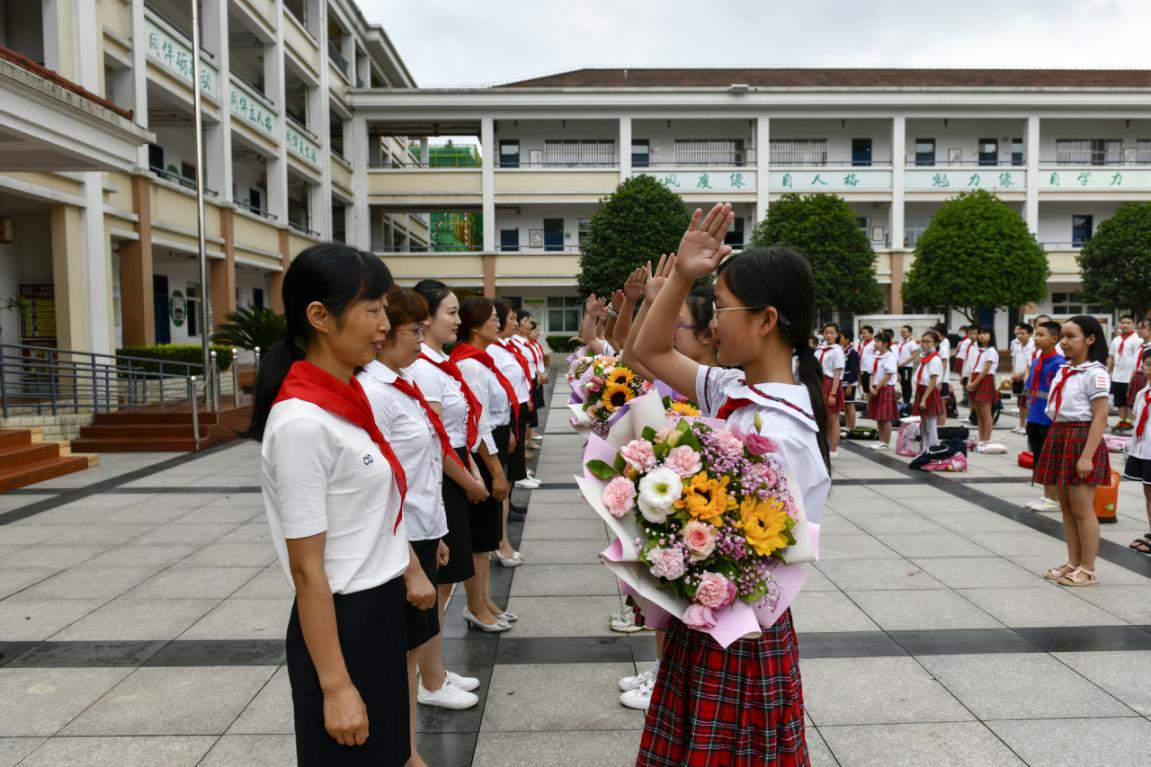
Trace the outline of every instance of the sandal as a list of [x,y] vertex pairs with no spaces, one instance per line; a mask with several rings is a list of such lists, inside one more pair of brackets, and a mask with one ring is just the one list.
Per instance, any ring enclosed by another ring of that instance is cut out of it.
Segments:
[[1069,574],[1059,578],[1057,582],[1061,585],[1076,587],[1094,585],[1098,583],[1098,579],[1094,571],[1087,570],[1081,567],[1077,567]]
[[1143,554],[1151,554],[1151,533],[1149,533],[1144,535],[1144,536],[1133,541],[1129,544],[1129,548]]
[[1077,568],[1070,563],[1066,563],[1058,567],[1049,569],[1045,572],[1043,577],[1047,580],[1052,581],[1057,581],[1073,572]]

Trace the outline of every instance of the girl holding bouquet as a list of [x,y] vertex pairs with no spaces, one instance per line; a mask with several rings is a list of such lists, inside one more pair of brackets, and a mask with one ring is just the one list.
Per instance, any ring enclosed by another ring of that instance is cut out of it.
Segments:
[[[692,393],[704,414],[727,418],[731,430],[770,437],[778,446],[780,457],[794,474],[810,521],[818,520],[829,490],[826,407],[820,365],[808,343],[815,320],[814,284],[810,266],[803,256],[784,248],[753,248],[723,262],[730,249],[723,241],[735,218],[730,204],[718,204],[705,216],[697,209],[682,240],[672,274],[654,302],[635,343],[635,356],[648,370],[677,390]],[[639,767],[682,765],[808,765],[798,651],[789,608],[773,625],[724,648],[708,635],[677,622],[669,629],[637,761]],[[701,365],[674,348],[671,329],[694,282],[718,270],[713,326],[719,363],[732,368]],[[791,371],[794,357],[798,357],[798,376]]]

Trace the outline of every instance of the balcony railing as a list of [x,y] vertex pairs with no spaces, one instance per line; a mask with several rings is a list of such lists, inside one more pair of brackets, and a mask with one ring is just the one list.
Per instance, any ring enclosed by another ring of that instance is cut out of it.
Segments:
[[[196,191],[196,183],[195,179],[184,176],[181,174],[172,172],[156,166],[150,166],[150,171],[159,178],[182,187],[191,191]],[[204,191],[205,195],[216,197],[218,196],[218,192],[205,186]]]
[[348,62],[341,53],[337,43],[334,39],[329,39],[328,44],[329,59],[343,75],[345,79],[350,79],[350,68]]
[[564,244],[562,245],[551,245],[541,244],[539,245],[501,245],[496,249],[501,253],[527,253],[531,254],[548,253],[576,253],[580,252],[580,246]]
[[575,161],[571,162],[551,161],[524,162],[520,161],[501,161],[495,166],[500,169],[619,169],[618,161],[611,160],[609,161]]
[[289,222],[289,226],[296,232],[318,239],[322,237],[321,233],[315,230],[314,230],[303,224],[295,222]]
[[278,220],[278,216],[264,209],[254,206],[249,203],[237,200],[235,202],[236,207],[254,215],[273,221]]

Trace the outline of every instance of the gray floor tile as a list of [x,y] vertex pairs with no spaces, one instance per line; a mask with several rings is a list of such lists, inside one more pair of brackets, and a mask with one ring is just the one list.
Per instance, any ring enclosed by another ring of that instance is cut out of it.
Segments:
[[1151,678],[1151,651],[1118,651],[1112,652],[1059,653],[1055,657],[1073,668],[1080,674],[1144,716],[1151,716],[1151,687],[1148,683]]
[[112,544],[61,544],[44,543],[25,547],[10,553],[0,560],[0,569],[15,569],[48,567],[67,568],[77,565],[105,552],[111,548]]
[[537,504],[533,501],[529,507],[528,518],[534,523],[558,520],[579,520],[598,519],[593,511],[586,503],[580,502],[545,504]]
[[250,735],[236,735],[228,734],[220,738],[200,763],[200,767],[282,767],[295,764],[296,752],[294,735],[288,734]]
[[947,531],[931,519],[921,514],[910,511],[896,513],[881,513],[853,516],[850,520],[863,531],[873,535],[884,534],[921,534],[928,533],[943,534]]
[[180,562],[179,567],[264,567],[276,559],[276,552],[271,543],[231,543],[217,542],[204,547]]
[[1146,754],[1147,743],[1151,741],[1151,721],[1141,718],[1115,719],[1088,719],[988,721],[988,726],[1016,753],[1031,767],[1081,767],[1085,765],[1140,765]]
[[47,741],[22,763],[20,767],[56,767],[67,764],[89,767],[153,767],[158,764],[167,767],[194,767],[215,742],[215,737],[157,736],[153,737],[55,737]]
[[508,608],[519,616],[514,632],[515,638],[530,637],[600,636],[613,635],[609,627],[609,619],[620,610],[621,601],[618,595],[605,596],[557,597],[551,596],[532,597],[520,596],[510,598]]
[[1096,717],[1132,716],[1136,713],[1049,655],[1043,654],[1016,654],[1012,655],[976,655],[922,656],[919,660],[935,677],[982,720],[1008,719],[1069,718],[1088,710]]
[[826,743],[820,732],[808,721],[805,728],[805,735],[811,767],[838,767],[838,763]]
[[290,685],[286,667],[280,667],[227,731],[230,734],[294,734],[294,728]]
[[95,525],[80,525],[58,526],[58,533],[50,538],[48,542],[54,545],[69,544],[110,544],[117,545],[133,541],[143,534],[153,529],[153,526],[145,524],[115,524],[108,523]]
[[180,638],[185,639],[269,639],[282,638],[286,629],[292,602],[290,598],[248,598],[233,597],[222,602],[188,629]]
[[102,600],[6,600],[0,603],[0,637],[7,641],[36,641],[45,639],[72,623],[82,618],[102,604]]
[[13,599],[96,599],[107,600],[118,596],[156,573],[154,568],[126,568],[118,569],[88,568],[81,566],[63,572],[46,579],[12,596]]
[[985,557],[990,555],[988,550],[957,534],[947,531],[937,533],[877,534],[876,537],[887,546],[903,556],[911,559],[942,557]]
[[210,504],[192,510],[173,520],[174,524],[203,524],[222,523],[241,524],[254,521],[264,517],[265,511],[249,506],[217,506]]
[[885,630],[921,630],[998,628],[1004,625],[956,592],[955,591],[912,591],[896,592],[870,591],[848,592],[849,597],[871,618]]
[[279,562],[274,562],[262,570],[236,592],[233,596],[240,598],[285,598],[292,600],[294,593],[286,575]]
[[959,593],[1008,626],[1017,627],[1071,626],[1090,625],[1116,625],[1124,622],[1115,616],[1093,605],[1058,585],[1044,582],[1041,586],[1030,588],[964,589]]
[[485,732],[479,736],[472,767],[503,767],[510,764],[533,765],[546,765],[550,767],[633,767],[640,743],[640,733],[635,730],[605,730],[607,731],[538,733],[532,732],[494,733]]
[[93,640],[155,640],[176,638],[218,603],[218,599],[117,599],[111,601],[52,636],[53,641]]
[[196,525],[168,523],[153,527],[148,531],[132,541],[133,544],[167,544],[174,543],[198,545],[212,543],[237,526],[231,523],[201,524]]
[[62,533],[59,527],[52,525],[14,523],[0,526],[0,545],[16,545],[25,546],[44,542]]
[[98,555],[84,565],[91,569],[118,569],[136,567],[150,567],[161,568],[170,566],[195,551],[195,546],[186,544],[167,543],[165,544],[135,545],[121,546]]
[[620,677],[635,673],[632,664],[578,664],[534,665],[498,665],[493,673],[488,693],[481,733],[497,731],[524,731],[543,732],[639,729],[643,726],[644,713],[618,705],[618,681]]
[[1036,587],[1044,584],[1041,577],[1005,559],[997,557],[971,558],[962,557],[954,558],[926,558],[914,560],[916,564],[950,588],[958,589],[977,588],[989,588]]
[[536,540],[575,540],[579,539],[603,541],[606,547],[608,540],[606,528],[603,522],[593,516],[589,509],[588,519],[532,520],[530,510],[524,529],[522,541]]
[[1010,767],[1024,764],[988,729],[980,722],[956,722],[920,724],[891,724],[881,727],[869,726],[822,726],[819,731],[842,767],[924,767]]
[[517,568],[511,591],[511,597],[532,596],[605,596],[618,594],[617,581],[603,565],[540,565],[528,564]]
[[275,667],[202,667],[198,668],[142,668],[135,671],[94,705],[70,723],[64,731],[65,735],[161,735],[175,733],[191,735],[223,733],[273,674]]
[[[973,533],[1016,533],[1024,530],[1019,522],[988,512],[981,514],[961,513],[957,514],[946,513],[940,514],[932,514],[930,518],[941,526],[960,534],[965,535]],[[949,510],[944,505],[943,510]]]
[[538,540],[532,539],[523,543],[520,550],[526,564],[597,564],[601,562],[600,554],[607,546],[606,541],[597,539],[553,540]]
[[0,569],[0,599],[12,596],[16,598],[24,591],[58,574],[59,570],[55,568],[21,568],[10,570]]
[[806,633],[825,632],[878,631],[880,627],[845,595],[840,592],[826,592],[810,591],[802,590],[791,607],[796,631]]
[[981,546],[997,554],[1010,557],[1025,556],[1045,556],[1052,560],[1051,567],[1066,560],[1066,546],[1063,542],[1033,530],[1010,533],[972,533],[968,536]]
[[131,670],[126,668],[72,668],[24,669],[0,668],[0,689],[4,690],[0,698],[0,736],[21,736],[52,735],[123,679]]
[[821,540],[820,551],[820,560],[824,561],[848,559],[900,558],[898,554],[871,535],[843,535]]
[[222,599],[228,597],[262,571],[261,568],[227,567],[189,567],[168,569],[152,577],[123,595],[123,599]]
[[913,659],[905,657],[880,658],[836,658],[801,660],[805,706],[808,713],[817,726],[844,724],[882,724],[964,721],[973,721],[972,715]]
[[919,567],[905,559],[886,558],[870,560],[862,559],[821,561],[817,566],[819,571],[840,588],[846,591],[870,590],[941,589],[946,587]]
[[14,767],[26,756],[37,748],[44,742],[44,738],[34,737],[0,737],[0,767]]
[[[1130,623],[1141,625],[1151,625],[1151,594],[1146,584],[1138,585],[1109,585],[1105,583],[1077,591],[1078,595],[1085,600]],[[1097,567],[1097,573],[1102,569]]]

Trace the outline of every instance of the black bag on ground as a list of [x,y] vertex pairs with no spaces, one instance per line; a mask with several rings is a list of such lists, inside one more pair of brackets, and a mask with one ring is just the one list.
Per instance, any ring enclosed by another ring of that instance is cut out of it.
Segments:
[[[1001,401],[997,400],[992,403],[992,414],[993,424],[997,424],[1000,416],[1003,410],[1003,406]],[[977,425],[978,421],[977,414],[974,409],[969,413],[968,422],[972,425]]]
[[948,426],[938,428],[938,436],[941,441],[954,440],[961,440],[966,442],[970,435],[970,431],[967,426],[961,425],[956,426]]
[[939,444],[930,448],[914,458],[909,464],[909,468],[921,470],[924,465],[931,462],[945,460],[959,453],[967,454],[966,441],[951,439],[944,440]]
[[878,431],[876,428],[867,426],[857,426],[846,433],[846,438],[853,440],[874,440],[878,438]]

